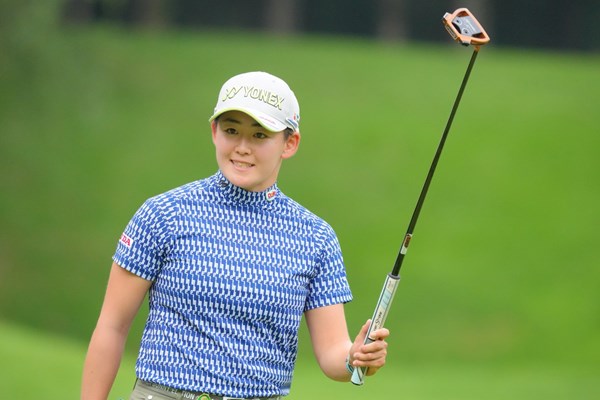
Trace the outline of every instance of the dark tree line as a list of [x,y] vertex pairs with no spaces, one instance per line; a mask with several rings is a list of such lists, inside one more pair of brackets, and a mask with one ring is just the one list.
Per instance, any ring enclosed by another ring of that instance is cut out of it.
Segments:
[[218,27],[271,32],[278,35],[287,35],[304,32],[373,37],[388,41],[400,41],[417,40],[428,41],[447,40],[439,22],[444,12],[453,10],[459,7],[467,7],[474,13],[497,44],[511,46],[540,47],[596,51],[600,49],[600,0],[430,0],[426,1],[414,0],[64,0],[63,15],[66,22],[90,23],[107,21],[150,28],[214,28]]

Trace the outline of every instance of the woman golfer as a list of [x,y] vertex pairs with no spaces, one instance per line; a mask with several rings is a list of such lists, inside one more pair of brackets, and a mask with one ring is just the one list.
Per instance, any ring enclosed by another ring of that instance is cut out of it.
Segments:
[[294,94],[283,80],[263,72],[251,72],[234,76],[223,85],[210,123],[219,171],[212,176],[177,188],[147,200],[132,217],[118,243],[101,312],[90,342],[83,373],[82,400],[106,399],[117,373],[130,326],[146,295],[149,299],[149,314],[144,330],[136,366],[137,381],[130,399],[276,399],[289,394],[298,345],[299,324],[304,314],[318,364],[327,376],[337,381],[349,381],[353,367],[368,367],[371,375],[385,364],[388,330],[380,329],[372,332],[373,343],[363,344],[369,321],[364,325],[353,342],[349,337],[343,305],[352,299],[337,238],[329,225],[280,191],[277,180],[282,161],[295,155],[300,142],[299,106]]

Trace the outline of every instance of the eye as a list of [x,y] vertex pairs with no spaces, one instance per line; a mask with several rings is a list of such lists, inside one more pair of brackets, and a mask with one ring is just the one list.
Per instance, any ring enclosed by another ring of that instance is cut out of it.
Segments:
[[262,132],[256,132],[254,135],[255,138],[261,139],[265,139],[269,137],[268,135]]
[[237,134],[237,130],[234,128],[227,128],[223,131],[226,133],[230,135],[234,135]]

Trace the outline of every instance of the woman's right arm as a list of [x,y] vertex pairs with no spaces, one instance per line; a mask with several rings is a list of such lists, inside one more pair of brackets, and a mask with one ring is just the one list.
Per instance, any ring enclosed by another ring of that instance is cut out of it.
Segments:
[[109,394],[118,371],[128,333],[133,320],[139,309],[152,283],[129,272],[115,263],[113,263],[104,300],[98,321],[89,345],[83,371],[81,394],[81,400],[106,400]]

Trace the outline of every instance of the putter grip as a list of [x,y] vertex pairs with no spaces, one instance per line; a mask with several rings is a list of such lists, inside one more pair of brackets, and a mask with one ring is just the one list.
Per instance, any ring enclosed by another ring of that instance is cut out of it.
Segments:
[[[390,273],[387,276],[385,281],[372,318],[371,323],[367,332],[364,343],[367,344],[372,343],[374,340],[370,338],[371,332],[383,327],[393,300],[397,287],[400,281],[400,276],[395,276]],[[351,382],[356,385],[362,385],[364,382],[364,376],[366,375],[368,368],[364,367],[354,369],[351,379]]]

